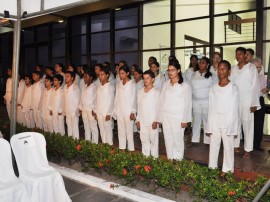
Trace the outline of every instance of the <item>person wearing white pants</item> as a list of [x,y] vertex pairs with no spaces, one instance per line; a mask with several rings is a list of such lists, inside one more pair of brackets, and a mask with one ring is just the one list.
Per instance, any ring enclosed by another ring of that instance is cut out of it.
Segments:
[[98,144],[99,133],[98,132],[97,121],[92,114],[92,110],[94,110],[96,106],[96,100],[97,86],[92,82],[96,79],[96,75],[95,72],[91,69],[84,72],[84,78],[85,85],[82,89],[81,99],[80,102],[79,109],[82,115],[83,122],[84,124],[85,136],[85,140],[89,140],[93,143]]
[[[201,127],[202,122],[203,124],[203,128],[205,129],[206,128],[208,113],[208,106],[209,92],[210,88],[215,84],[212,73],[210,71],[210,59],[206,57],[202,57],[200,61],[199,66],[199,70],[195,71],[192,75],[190,80],[190,84],[192,89],[192,99],[193,117],[192,134],[192,138],[191,142],[189,145],[190,147],[192,143],[199,143],[200,141]],[[204,136],[203,140],[204,144],[209,144],[210,141],[209,136],[206,135],[204,130],[204,135]]]
[[137,99],[138,113],[136,119],[137,125],[140,130],[140,137],[142,145],[142,152],[146,157],[151,155],[155,158],[158,158],[159,154],[158,145],[159,141],[158,120],[158,109],[159,105],[160,91],[155,87],[153,85],[155,79],[155,75],[152,71],[148,70],[143,73],[143,78],[145,87],[140,89],[138,93]]
[[24,112],[23,114],[22,110],[21,106],[25,91],[26,86],[25,83],[24,79],[21,79],[20,75],[18,75],[19,83],[18,89],[17,100],[17,122],[22,125],[23,125],[24,119]]
[[184,130],[188,122],[191,122],[192,113],[192,108],[191,89],[188,83],[183,81],[180,66],[178,60],[170,60],[168,68],[168,73],[170,80],[165,83],[162,89],[160,101],[160,113],[159,118],[163,126],[164,135],[166,150],[168,159],[178,160],[182,160],[184,155]]
[[39,105],[44,88],[44,84],[40,81],[41,76],[40,72],[36,71],[32,73],[32,75],[34,83],[32,86],[32,94],[31,109],[32,117],[35,119],[33,120],[36,128],[43,129],[42,123],[41,112],[39,109]]
[[100,85],[98,85],[97,89],[96,108],[92,111],[95,118],[98,122],[98,127],[99,125],[101,139],[104,144],[106,143],[110,145],[113,145],[113,134],[111,120],[112,122],[112,115],[115,93],[114,95],[115,90],[114,86],[109,82],[110,72],[109,68],[107,67],[101,67],[99,70],[99,75]]
[[222,175],[229,172],[234,172],[234,140],[237,135],[240,131],[239,124],[239,117],[238,110],[239,96],[237,86],[231,82],[228,78],[231,68],[231,66],[229,62],[223,59],[219,64],[218,68],[219,82],[213,86],[210,90],[209,97],[209,110],[206,131],[210,136],[209,168],[214,169],[218,167],[218,159],[221,141],[222,139],[223,145],[223,156]]
[[10,120],[11,110],[11,106],[12,90],[12,72],[11,68],[8,68],[7,72],[8,78],[6,82],[6,92],[4,96],[4,98],[3,96],[5,102],[8,115],[8,116]]
[[[238,88],[239,92],[239,114],[240,122],[239,124],[243,126],[244,136],[244,149],[245,151],[244,158],[250,158],[250,152],[253,151],[254,129],[254,112],[260,108],[260,104],[259,100],[260,92],[259,88],[258,73],[255,65],[250,63],[246,63],[246,49],[242,47],[238,47],[236,50],[236,59],[238,63],[237,65],[232,67],[231,74],[230,78],[232,82],[234,82]],[[240,135],[239,133],[235,141],[235,147],[237,152],[240,145]]]
[[120,150],[125,150],[127,146],[129,151],[133,151],[135,150],[134,145],[134,139],[133,128],[136,110],[136,87],[135,83],[132,79],[131,81],[130,70],[129,68],[126,64],[119,69],[119,75],[121,80],[122,81],[118,83],[116,90],[116,94],[114,104],[114,118],[117,119],[119,145]]
[[65,107],[64,106],[64,91],[62,87],[63,77],[63,76],[59,74],[55,74],[57,75],[54,75],[53,80],[54,88],[51,95],[51,99],[50,104],[48,108],[50,111],[50,115],[52,116],[53,122],[53,129],[54,133],[58,133],[62,135],[62,136],[65,135],[64,118],[63,111]]
[[65,78],[66,84],[64,88],[64,113],[66,117],[66,122],[67,126],[68,136],[79,139],[79,112],[78,108],[81,96],[79,86],[74,83],[75,79],[75,73],[70,71],[66,71]]
[[44,81],[45,89],[43,92],[42,98],[40,103],[40,107],[41,115],[43,123],[43,129],[46,133],[47,132],[53,133],[53,119],[50,113],[49,104],[50,106],[51,97],[53,96],[51,96],[54,89],[52,88],[53,82],[53,78],[49,76],[46,76]]

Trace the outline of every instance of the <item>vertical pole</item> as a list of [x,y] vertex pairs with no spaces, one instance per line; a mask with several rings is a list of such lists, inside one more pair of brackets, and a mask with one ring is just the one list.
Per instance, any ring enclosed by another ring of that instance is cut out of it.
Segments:
[[17,101],[18,81],[18,77],[19,61],[20,45],[21,25],[21,0],[17,0],[17,22],[16,20],[14,25],[13,44],[13,53],[12,72],[12,91],[11,110],[10,130],[10,139],[16,132],[16,125],[17,105]]

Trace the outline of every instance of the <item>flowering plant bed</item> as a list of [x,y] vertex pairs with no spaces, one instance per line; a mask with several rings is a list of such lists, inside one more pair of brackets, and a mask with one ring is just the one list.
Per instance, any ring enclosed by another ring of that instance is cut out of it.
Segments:
[[[42,131],[35,131],[42,133],[46,139],[47,143],[47,153],[49,159],[59,163],[64,159],[71,165],[75,163],[80,164],[82,171],[86,172],[90,169],[94,169],[100,173],[106,173],[121,178],[124,184],[136,185],[139,182],[154,184],[154,187],[162,187],[166,189],[178,192],[182,189],[188,190],[193,195],[200,199],[206,199],[210,201],[248,201],[253,200],[268,179],[260,175],[255,181],[235,179],[234,174],[227,174],[225,178],[220,178],[219,170],[210,170],[205,166],[200,165],[191,161],[184,160],[174,164],[170,161],[159,158],[155,159],[151,157],[145,157],[140,153],[122,152],[117,148],[104,144],[100,144],[96,145],[84,140],[75,140],[70,137],[47,133]],[[7,135],[9,130],[9,124],[0,120],[0,129],[4,135]],[[31,130],[19,125],[17,127],[17,133]],[[270,201],[270,192],[268,191],[261,201]],[[112,184],[112,188],[118,188]]]

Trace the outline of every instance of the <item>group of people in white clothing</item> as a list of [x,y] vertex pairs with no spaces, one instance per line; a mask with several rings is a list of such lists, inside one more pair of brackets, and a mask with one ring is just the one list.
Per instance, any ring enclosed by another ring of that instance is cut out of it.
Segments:
[[[264,81],[259,81],[261,73],[258,74],[259,59],[254,59],[254,65],[247,60],[246,48],[238,47],[236,51],[237,65],[232,67],[228,61],[222,60],[220,53],[213,53],[212,64],[210,59],[206,57],[199,58],[195,55],[190,56],[190,67],[182,75],[180,63],[174,56],[170,56],[167,70],[165,74],[160,72],[160,66],[155,57],[149,57],[149,70],[144,72],[134,64],[130,69],[124,59],[115,65],[116,76],[113,74],[109,63],[97,64],[92,68],[86,66],[76,69],[73,65],[69,65],[65,74],[63,64],[56,64],[54,68],[46,66],[46,75],[42,77],[41,68],[37,68],[35,72],[20,79],[18,94],[18,122],[29,128],[37,127],[47,132],[65,134],[65,122],[68,136],[79,139],[79,117],[82,116],[86,139],[98,145],[100,135],[102,143],[113,145],[113,133],[114,123],[113,119],[117,121],[118,138],[120,150],[134,151],[134,132],[139,131],[142,145],[142,153],[146,156],[152,156],[157,159],[159,155],[159,132],[163,129],[167,158],[173,161],[184,159],[184,132],[190,122],[192,122],[192,138],[188,146],[193,146],[200,141],[201,125],[203,125],[204,133],[203,144],[210,144],[209,163],[209,168],[217,168],[218,157],[221,140],[224,148],[223,173],[234,172],[234,151],[238,151],[243,126],[245,158],[249,158],[253,149],[254,131],[254,112],[261,108],[260,97],[269,92]],[[5,97],[8,113],[10,109],[11,93],[11,71],[8,70],[9,77],[7,84]],[[260,148],[260,142],[255,146]]]

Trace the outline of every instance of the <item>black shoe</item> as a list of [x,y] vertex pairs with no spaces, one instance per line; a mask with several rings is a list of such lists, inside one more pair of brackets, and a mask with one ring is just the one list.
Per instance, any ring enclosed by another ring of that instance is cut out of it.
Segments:
[[266,150],[262,149],[264,148],[258,147],[253,148],[257,151],[264,152]]

